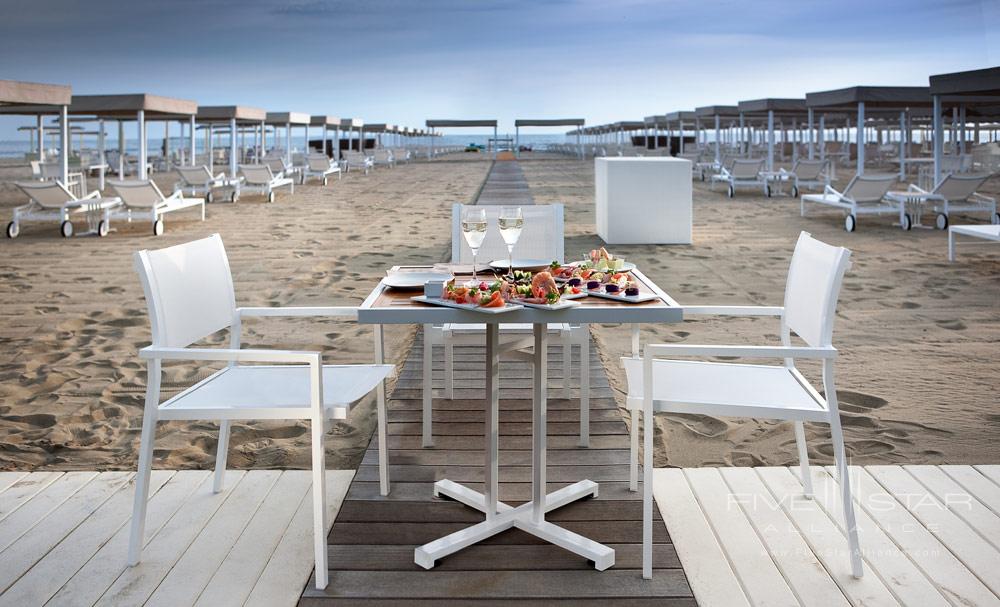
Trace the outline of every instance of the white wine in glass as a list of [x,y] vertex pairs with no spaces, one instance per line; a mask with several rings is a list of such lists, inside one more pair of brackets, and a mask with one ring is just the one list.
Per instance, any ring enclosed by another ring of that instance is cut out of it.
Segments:
[[473,282],[477,282],[476,256],[485,238],[487,231],[487,220],[484,208],[467,207],[463,212],[461,226],[463,235],[473,254]]
[[512,256],[513,249],[517,242],[523,229],[524,221],[520,207],[502,207],[499,214],[498,221],[498,226],[502,237],[507,246],[509,255],[509,275],[513,275]]

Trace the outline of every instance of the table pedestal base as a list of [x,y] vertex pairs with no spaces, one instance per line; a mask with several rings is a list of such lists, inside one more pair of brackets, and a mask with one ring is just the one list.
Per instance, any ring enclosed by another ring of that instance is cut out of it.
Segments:
[[534,502],[529,502],[515,508],[497,501],[497,512],[491,516],[487,510],[485,495],[449,480],[435,482],[434,495],[448,497],[487,514],[487,520],[419,547],[415,549],[415,562],[426,569],[434,568],[437,560],[513,527],[519,529],[572,552],[593,562],[595,569],[602,571],[614,565],[615,554],[613,549],[545,521],[543,514],[583,498],[598,497],[598,484],[589,480],[583,480],[549,494],[544,499],[544,507],[536,511]]

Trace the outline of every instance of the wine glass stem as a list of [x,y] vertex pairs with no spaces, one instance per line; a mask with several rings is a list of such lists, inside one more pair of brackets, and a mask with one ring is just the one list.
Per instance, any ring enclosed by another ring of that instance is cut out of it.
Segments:
[[476,261],[478,250],[479,249],[475,249],[471,252],[473,252],[473,282],[478,282],[477,275],[477,265]]
[[513,274],[512,260],[512,256],[513,246],[512,245],[508,245],[509,257],[509,275],[512,276]]

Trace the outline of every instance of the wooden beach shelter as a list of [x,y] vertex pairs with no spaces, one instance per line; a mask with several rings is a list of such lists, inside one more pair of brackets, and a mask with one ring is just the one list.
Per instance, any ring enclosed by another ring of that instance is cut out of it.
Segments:
[[775,131],[775,118],[790,118],[795,119],[807,117],[807,109],[805,99],[769,98],[754,100],[740,101],[737,106],[744,123],[747,118],[761,120],[766,119],[767,139],[767,152],[766,171],[774,171]]
[[985,119],[995,123],[1000,116],[1000,66],[985,69],[936,75],[929,78],[929,93],[932,98],[933,133],[934,183],[939,183],[943,177],[944,138],[943,113],[945,106],[951,106],[953,111],[952,124],[960,127],[958,154],[963,154],[966,137],[965,132],[970,110],[978,127],[978,122]]
[[[434,129],[441,128],[463,128],[492,127],[493,131],[493,139],[496,140],[498,122],[494,119],[473,119],[467,120],[445,119],[426,119],[425,124],[429,132],[433,132]],[[433,136],[428,139],[428,159],[432,158],[433,154]],[[496,160],[496,148],[494,145],[493,154],[493,159]]]
[[327,151],[329,138],[329,132],[332,127],[335,133],[334,141],[339,143],[339,134],[342,120],[338,117],[326,115],[312,115],[310,122],[311,126],[320,127],[322,132],[322,147],[323,153],[328,155],[335,160],[339,160],[340,156],[339,151],[339,145],[334,145],[331,154]]
[[[366,128],[364,119],[358,118],[341,118],[340,123],[340,127],[347,133],[348,145],[349,150],[354,150],[353,137],[354,131],[357,130],[358,134],[358,151],[363,153],[364,149],[364,132]],[[339,150],[339,141],[338,148]]]
[[[16,115],[36,115],[36,134],[39,160],[44,161],[45,149],[43,115],[55,113],[59,116],[60,179],[65,183],[68,177],[68,154],[69,140],[68,108],[72,99],[72,88],[67,85],[44,84],[5,80],[0,80],[0,113]],[[46,108],[47,111],[33,112],[30,108]]]
[[[695,114],[699,122],[708,121],[714,128],[714,162],[718,165],[722,162],[721,153],[723,139],[728,138],[730,145],[738,140],[733,132],[740,117],[739,107],[734,105],[713,105],[695,108]],[[723,133],[723,121],[725,121],[726,131],[726,137]]]
[[[573,126],[580,127],[584,126],[585,122],[584,118],[564,118],[560,119],[515,119],[515,157],[520,158],[519,132],[521,127],[541,127],[564,126]],[[582,149],[580,145],[579,133],[576,134],[576,143],[581,160],[582,158]]]
[[[306,147],[308,148],[308,132],[311,121],[311,117],[308,113],[290,112],[266,112],[265,124],[277,127],[283,127],[285,130],[285,139],[284,152],[286,164],[292,165],[291,146],[291,129],[294,127],[300,127],[304,128]],[[304,150],[308,153],[308,149]]]
[[664,118],[668,135],[668,150],[670,147],[670,141],[672,133],[672,125],[677,125],[677,130],[679,142],[678,152],[682,154],[685,152],[684,133],[687,126],[696,126],[696,134],[698,130],[696,111],[677,111],[666,114]]
[[[258,156],[262,155],[266,142],[265,127],[267,112],[262,109],[245,106],[200,106],[194,119],[205,128],[206,141],[205,146],[210,171],[214,174],[213,164],[214,156],[214,137],[217,129],[228,129],[230,137],[229,144],[229,177],[236,178],[239,161],[241,155],[238,150],[238,137],[241,128],[251,128],[257,141]],[[193,130],[189,142],[192,161],[190,165],[194,166],[195,137]]]
[[643,121],[646,126],[646,134],[647,148],[649,147],[648,142],[651,132],[652,134],[653,145],[651,149],[659,149],[659,135],[661,130],[665,130],[667,127],[666,115],[654,115],[645,117]]
[[[863,175],[865,162],[866,126],[872,118],[884,118],[898,116],[901,136],[900,153],[901,173],[905,174],[905,141],[910,130],[909,122],[921,108],[926,109],[932,105],[929,87],[911,87],[857,86],[841,89],[806,94],[806,104],[811,118],[815,111],[844,113],[856,110],[856,151],[857,160],[856,171],[858,175]],[[825,124],[821,123],[821,134]],[[848,131],[851,126],[847,123]]]

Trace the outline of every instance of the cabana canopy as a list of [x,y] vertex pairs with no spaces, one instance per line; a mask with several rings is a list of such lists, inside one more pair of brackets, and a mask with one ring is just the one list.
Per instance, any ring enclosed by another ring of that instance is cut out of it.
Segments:
[[[933,109],[934,149],[934,173],[935,183],[939,183],[942,177],[943,145],[943,130],[942,112],[944,102],[952,105],[960,114],[964,132],[967,109],[971,109],[974,116],[994,119],[1000,116],[1000,66],[984,69],[936,75],[929,78],[929,93],[932,98]],[[961,143],[964,147],[964,133]]]
[[[515,119],[515,154],[519,159],[520,155],[519,133],[520,127],[541,127],[564,126],[571,126],[582,127],[585,123],[584,118],[558,118],[556,119]],[[582,148],[580,147],[579,132],[576,133],[577,141],[578,153],[582,159]]]
[[311,121],[311,117],[308,113],[292,112],[267,112],[265,120],[266,124],[273,125],[281,125],[308,126]]
[[267,112],[262,109],[245,106],[199,106],[195,117],[198,122],[206,123],[211,122],[228,122],[235,119],[239,123],[260,123],[266,121]]
[[[493,128],[493,139],[496,141],[498,121],[495,119],[471,119],[467,120],[445,119],[427,119],[425,122],[426,127],[432,131],[436,128],[467,128],[482,127]],[[433,147],[430,139],[428,142],[428,158],[433,158]],[[496,147],[494,144],[493,155],[494,161],[496,158]]]
[[19,105],[67,106],[71,103],[72,95],[72,90],[70,86],[4,80],[0,80],[0,106]]
[[700,118],[709,118],[717,116],[721,118],[737,118],[739,115],[739,110],[738,106],[724,105],[715,105],[711,106],[704,106],[696,108],[695,111],[696,116]]
[[310,122],[311,126],[330,127],[341,127],[341,119],[337,117],[325,115],[312,115]]

